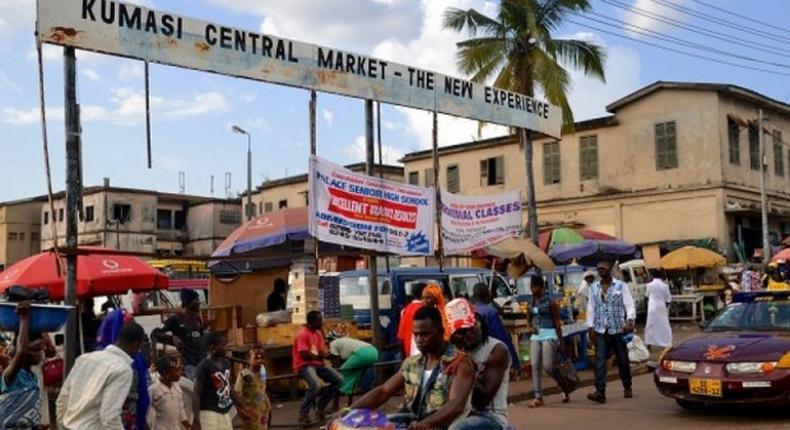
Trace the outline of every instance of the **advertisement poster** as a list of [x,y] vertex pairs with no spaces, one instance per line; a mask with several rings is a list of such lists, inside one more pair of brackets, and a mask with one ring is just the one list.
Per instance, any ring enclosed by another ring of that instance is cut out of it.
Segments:
[[434,231],[435,191],[431,188],[425,188],[399,183],[355,173],[343,167],[313,156],[310,165],[309,175],[310,233],[321,241],[400,255],[432,255],[434,251],[433,239]]
[[519,191],[495,195],[473,196],[463,196],[442,191],[442,228],[444,255],[455,255],[462,254],[494,244],[507,238],[520,235],[523,228],[521,217],[522,210]]

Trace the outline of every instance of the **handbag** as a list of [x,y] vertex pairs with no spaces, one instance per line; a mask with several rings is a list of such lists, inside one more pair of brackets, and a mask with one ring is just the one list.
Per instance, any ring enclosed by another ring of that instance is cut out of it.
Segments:
[[555,369],[555,375],[558,385],[564,393],[571,393],[577,389],[580,383],[580,379],[572,362],[568,357],[562,357],[558,353]]
[[45,362],[42,366],[42,370],[44,386],[51,387],[57,387],[62,386],[64,374],[64,362],[62,358],[57,357]]

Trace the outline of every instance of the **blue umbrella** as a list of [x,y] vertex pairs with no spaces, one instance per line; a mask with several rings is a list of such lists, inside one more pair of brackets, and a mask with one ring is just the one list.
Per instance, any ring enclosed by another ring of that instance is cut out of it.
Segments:
[[632,257],[636,255],[637,251],[636,246],[621,240],[585,240],[579,244],[569,244],[565,245],[559,244],[552,246],[549,255],[554,261],[564,264],[569,263],[575,260],[580,264],[585,265],[593,265],[602,260],[614,260]]

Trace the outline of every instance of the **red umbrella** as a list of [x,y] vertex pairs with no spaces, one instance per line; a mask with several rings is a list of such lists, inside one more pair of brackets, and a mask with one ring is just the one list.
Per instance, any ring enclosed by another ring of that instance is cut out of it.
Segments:
[[778,260],[790,261],[790,248],[787,248],[779,252],[772,257],[772,261],[780,261]]
[[212,254],[212,257],[223,257],[238,254],[242,254],[264,248],[279,245],[288,241],[298,241],[306,239],[309,235],[309,223],[308,208],[302,207],[300,208],[288,208],[266,213],[244,224],[228,236],[216,249]]
[[[77,298],[83,298],[107,295],[124,294],[130,290],[140,292],[168,288],[169,282],[167,275],[153,268],[140,258],[132,256],[113,254],[111,250],[95,247],[80,247],[81,251],[101,251],[100,253],[77,255]],[[65,273],[58,274],[55,252],[47,251],[27,258],[16,263],[0,273],[0,294],[13,285],[20,285],[30,288],[45,288],[49,290],[50,299],[54,301],[64,300]]]

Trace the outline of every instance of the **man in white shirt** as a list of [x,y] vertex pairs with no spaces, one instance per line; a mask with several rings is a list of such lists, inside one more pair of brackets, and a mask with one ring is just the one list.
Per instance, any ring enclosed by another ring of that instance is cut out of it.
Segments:
[[629,398],[633,397],[630,366],[624,334],[634,332],[636,311],[633,298],[627,285],[623,282],[613,278],[611,272],[612,266],[611,262],[601,262],[596,266],[600,280],[590,286],[587,312],[587,326],[590,339],[595,345],[596,354],[595,363],[595,392],[588,394],[588,399],[600,403],[606,403],[605,395],[607,367],[606,363],[609,351],[613,350],[617,358],[619,373],[624,389],[624,397]]
[[85,354],[79,357],[65,380],[56,403],[58,421],[64,429],[73,430],[92,429],[90,430],[123,430],[121,415],[123,404],[129,393],[133,378],[132,363],[132,356],[139,350],[145,339],[145,332],[139,324],[130,321],[124,325],[120,331],[116,343],[103,350]]

